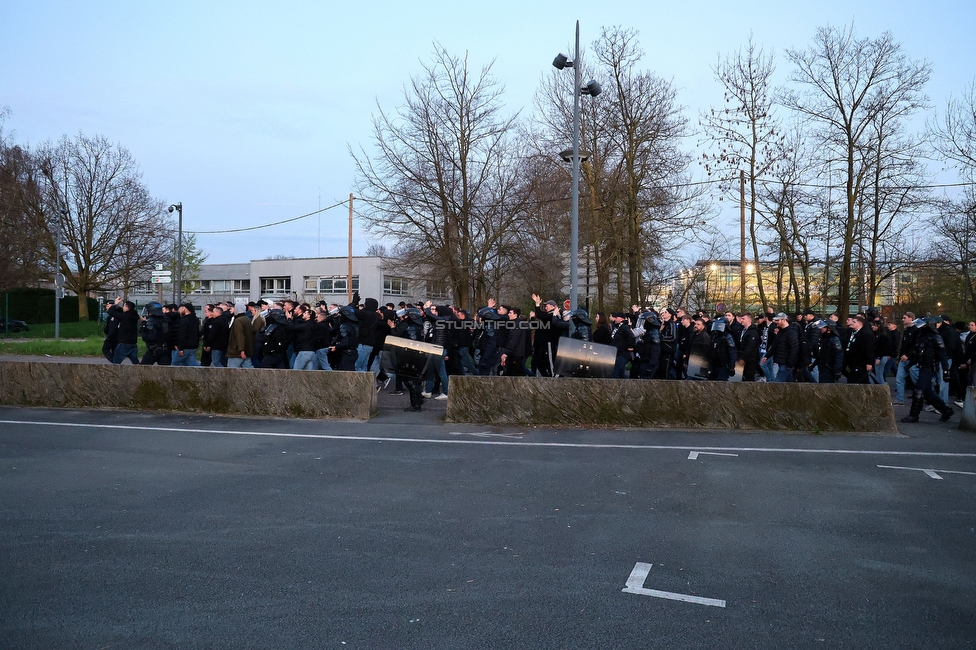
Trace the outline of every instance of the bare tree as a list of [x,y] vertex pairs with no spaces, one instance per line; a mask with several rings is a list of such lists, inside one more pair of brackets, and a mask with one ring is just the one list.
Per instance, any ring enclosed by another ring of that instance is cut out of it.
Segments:
[[[125,148],[112,144],[102,136],[88,137],[80,134],[74,139],[63,138],[57,145],[45,145],[38,150],[36,157],[44,183],[44,202],[36,216],[48,226],[60,219],[62,242],[67,254],[61,256],[61,271],[66,277],[65,287],[78,294],[80,320],[88,320],[87,297],[89,293],[131,283],[135,273],[144,272],[161,259],[172,238],[172,227],[165,215],[163,202],[152,197],[143,183],[135,160]],[[45,228],[44,252],[48,262],[54,263],[56,226]]]
[[467,306],[485,300],[500,274],[498,253],[507,246],[524,209],[517,144],[512,137],[516,117],[502,117],[501,88],[490,74],[490,64],[477,73],[469,68],[467,57],[455,57],[436,44],[433,60],[405,91],[405,103],[393,116],[379,107],[373,130],[375,153],[350,151],[358,171],[357,190],[368,207],[364,216],[368,230],[396,243],[393,253],[410,267],[410,276],[423,275],[430,281],[447,283],[456,304]]
[[[739,171],[744,172],[746,188],[747,227],[754,261],[759,264],[762,220],[757,200],[760,179],[772,171],[784,150],[779,121],[774,114],[771,79],[775,70],[773,56],[756,47],[750,35],[747,46],[736,54],[723,57],[713,70],[717,80],[723,84],[725,107],[702,113],[700,122],[705,131],[706,139],[717,147],[717,152],[704,155],[703,163],[709,176],[716,175],[722,180],[721,188],[729,198],[739,201]],[[768,305],[762,273],[756,273],[757,289],[764,312]]]
[[956,100],[950,99],[947,104],[946,111],[941,122],[930,122],[928,128],[933,148],[944,158],[956,164],[964,175],[971,178],[976,172],[976,80],[966,90],[962,98]]
[[846,212],[843,224],[838,289],[839,293],[838,308],[841,317],[847,317],[852,296],[851,283],[859,214],[858,209],[865,187],[870,181],[871,166],[861,153],[870,140],[875,122],[881,114],[893,119],[906,117],[925,107],[927,98],[922,91],[930,76],[930,65],[910,60],[888,32],[876,39],[857,39],[853,27],[842,29],[824,27],[817,30],[813,44],[807,50],[788,50],[787,57],[796,65],[791,79],[803,89],[784,91],[783,104],[812,121],[831,158],[838,158],[843,162],[846,191]]

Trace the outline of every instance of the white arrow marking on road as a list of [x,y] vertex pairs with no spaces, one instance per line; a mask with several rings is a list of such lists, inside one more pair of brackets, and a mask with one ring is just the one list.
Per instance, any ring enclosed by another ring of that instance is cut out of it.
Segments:
[[476,437],[493,438],[491,437],[511,438],[518,439],[522,437],[523,433],[502,433],[480,432],[450,432],[449,435],[457,436],[468,435]]
[[960,474],[965,475],[976,476],[976,473],[972,472],[956,471],[952,470],[916,468],[892,466],[878,465],[879,468],[897,469],[917,471],[923,472],[934,479],[942,480],[942,476],[938,473]]
[[627,581],[623,592],[691,603],[725,608],[726,600],[713,599],[650,589],[645,589],[643,585],[653,564],[637,562]]
[[688,460],[697,460],[700,455],[727,456],[733,457],[737,457],[739,454],[727,453],[709,452],[691,451],[688,456]]

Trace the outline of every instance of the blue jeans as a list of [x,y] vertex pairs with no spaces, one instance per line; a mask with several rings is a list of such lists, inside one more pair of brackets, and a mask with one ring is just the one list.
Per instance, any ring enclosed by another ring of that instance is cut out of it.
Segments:
[[329,348],[327,346],[326,348],[322,348],[315,351],[315,356],[318,369],[331,371],[332,369],[328,359]]
[[211,366],[216,367],[227,367],[227,361],[226,352],[217,350],[211,350]]
[[121,344],[121,343],[116,346],[112,360],[112,364],[121,364],[127,357],[132,364],[139,364],[138,353],[138,344]]
[[772,382],[776,381],[775,364],[771,358],[767,358],[765,364],[760,360],[760,367],[765,377],[767,382]]
[[911,377],[913,382],[917,382],[918,374],[918,366],[915,365],[910,368],[908,367],[909,361],[899,361],[896,374],[895,391],[895,401],[900,402],[904,402],[905,398],[905,389],[907,377]]
[[373,346],[359,344],[357,351],[358,354],[356,363],[355,370],[361,372],[365,372],[369,370],[368,361],[373,349]]
[[630,362],[629,358],[622,356],[617,356],[615,362],[612,378],[625,378],[625,373],[626,365]]
[[[948,404],[949,402],[948,395],[949,383],[943,381],[943,374],[940,367],[940,372],[936,373],[936,381],[937,391],[942,402]],[[952,359],[949,359],[949,368],[952,369]]]
[[880,361],[873,368],[870,375],[870,382],[882,385],[886,385],[885,373],[888,363],[889,357],[881,357]]
[[226,367],[231,368],[254,368],[250,358],[241,359],[239,356],[234,358],[228,358]]
[[433,377],[436,375],[440,377],[441,383],[441,392],[446,395],[448,392],[448,378],[444,361],[444,356],[446,356],[446,349],[441,356],[433,356],[427,372],[427,379],[425,387],[425,392],[430,393],[435,383]]
[[793,382],[793,370],[784,366],[779,366],[775,379],[775,383],[784,383]]
[[317,370],[316,354],[316,351],[298,351],[296,355],[293,367],[294,370]]
[[172,366],[200,366],[199,362],[196,358],[197,349],[188,349],[182,351],[182,357],[179,352],[175,350],[172,353]]

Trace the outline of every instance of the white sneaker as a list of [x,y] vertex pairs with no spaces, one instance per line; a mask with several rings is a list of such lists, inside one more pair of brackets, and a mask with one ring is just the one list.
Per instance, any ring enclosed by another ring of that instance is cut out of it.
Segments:
[[935,412],[936,410],[936,408],[934,406],[930,405],[926,405],[924,409],[924,411],[929,412]]
[[964,403],[962,400],[958,400],[954,402],[957,407],[960,408],[964,408]]
[[433,398],[436,400],[447,400],[448,398],[447,394],[442,393]]
[[432,394],[428,392],[422,392],[421,394],[423,398],[427,398],[428,399],[432,397]]

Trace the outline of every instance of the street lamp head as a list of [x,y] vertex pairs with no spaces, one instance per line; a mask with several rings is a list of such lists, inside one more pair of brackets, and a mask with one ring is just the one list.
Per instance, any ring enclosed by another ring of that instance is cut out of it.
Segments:
[[[560,152],[559,155],[564,162],[569,163],[573,162],[573,151],[571,148]],[[580,150],[579,155],[580,162],[584,162],[587,161],[590,155],[589,152],[581,151]]]
[[599,83],[594,80],[590,80],[581,90],[582,93],[588,94],[592,97],[596,97],[602,92],[602,88]]
[[552,62],[553,66],[560,70],[568,67],[571,68],[573,67],[573,62],[569,60],[565,54],[559,53]]
[[173,214],[174,210],[177,210],[182,211],[182,204],[181,202],[179,203],[170,205],[168,208],[168,212]]

